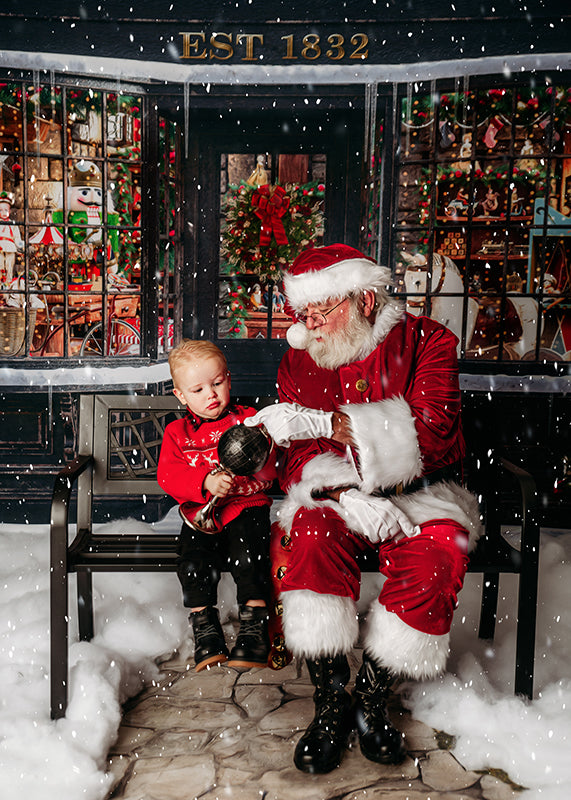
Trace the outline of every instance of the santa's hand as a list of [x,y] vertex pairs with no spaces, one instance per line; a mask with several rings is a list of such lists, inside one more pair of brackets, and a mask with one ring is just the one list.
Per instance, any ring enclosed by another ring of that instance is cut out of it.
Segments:
[[407,516],[396,506],[389,499],[370,496],[356,489],[350,489],[340,494],[339,503],[344,510],[344,517],[351,529],[361,534],[373,543],[377,543],[390,538],[400,539],[404,536],[412,536],[419,532],[418,526],[414,526]]
[[329,438],[333,435],[332,418],[332,413],[304,407],[297,404],[281,403],[263,408],[255,415],[244,420],[246,426],[264,425],[270,437],[278,445],[287,447],[292,440],[324,438]]

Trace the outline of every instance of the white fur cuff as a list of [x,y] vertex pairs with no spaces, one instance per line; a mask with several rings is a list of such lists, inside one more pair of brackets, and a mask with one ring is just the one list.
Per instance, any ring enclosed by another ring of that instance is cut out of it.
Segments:
[[281,597],[283,608],[283,625],[286,644],[295,656],[310,659],[349,653],[358,639],[358,621],[355,603],[350,597],[318,594],[310,590],[293,590],[282,592]]
[[422,473],[422,461],[414,417],[408,403],[400,396],[368,404],[349,404],[342,409],[350,418],[352,434],[357,447],[363,480],[362,490],[369,493],[378,487],[389,488],[401,482],[409,483]]
[[364,643],[365,649],[377,663],[386,667],[396,675],[417,679],[427,679],[434,678],[444,670],[449,652],[449,634],[439,635],[426,634],[416,630],[407,625],[395,614],[386,610],[376,599],[372,604],[368,617]]

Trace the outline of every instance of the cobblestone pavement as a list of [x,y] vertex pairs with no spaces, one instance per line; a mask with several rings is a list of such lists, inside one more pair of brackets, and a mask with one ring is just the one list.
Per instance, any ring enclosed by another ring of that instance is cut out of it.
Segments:
[[[312,689],[306,666],[295,660],[283,670],[257,669],[242,672],[221,666],[195,674],[192,662],[174,658],[162,665],[160,681],[126,704],[118,740],[109,755],[109,770],[115,779],[109,798],[128,800],[329,800],[508,800],[521,794],[505,775],[466,771],[450,753],[451,738],[414,719],[401,705],[397,690],[390,703],[392,721],[404,733],[409,755],[400,766],[381,766],[362,757],[357,740],[353,741],[339,768],[326,775],[306,775],[293,767],[293,752],[297,741],[313,716]],[[360,662],[360,653],[356,650],[352,666],[353,677]]]

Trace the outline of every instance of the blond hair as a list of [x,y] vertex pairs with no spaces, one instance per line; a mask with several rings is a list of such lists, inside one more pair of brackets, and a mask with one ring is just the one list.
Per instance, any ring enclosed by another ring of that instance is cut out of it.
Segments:
[[227,361],[224,354],[213,342],[206,340],[200,340],[182,339],[178,345],[170,351],[168,359],[169,367],[172,379],[176,387],[176,372],[183,366],[189,363],[216,357],[220,360],[225,370],[227,370]]

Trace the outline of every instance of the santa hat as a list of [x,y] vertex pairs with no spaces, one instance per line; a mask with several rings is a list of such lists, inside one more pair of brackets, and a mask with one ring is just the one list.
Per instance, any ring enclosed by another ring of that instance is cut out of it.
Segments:
[[[343,244],[333,244],[328,246],[305,250],[296,259],[284,275],[284,287],[287,299],[288,309],[294,316],[306,308],[308,304],[320,304],[332,299],[342,298],[368,290],[386,297],[387,291],[392,282],[389,269],[380,265],[356,249]],[[289,344],[296,349],[305,349],[307,329],[304,324],[297,322],[288,329],[286,336]]]

